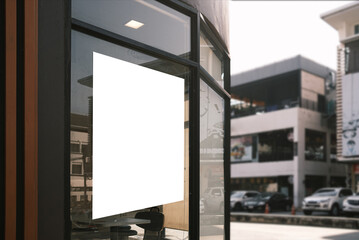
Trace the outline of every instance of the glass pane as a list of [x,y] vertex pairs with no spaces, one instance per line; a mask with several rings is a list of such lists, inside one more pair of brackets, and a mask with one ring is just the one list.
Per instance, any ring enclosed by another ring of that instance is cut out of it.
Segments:
[[317,161],[321,161],[325,162],[326,160],[326,133],[307,129],[305,131],[305,159],[308,160]]
[[153,0],[108,0],[104,1],[96,0],[72,0],[72,17],[107,30],[149,45],[185,58],[189,58],[190,48],[190,18],[160,3]]
[[259,115],[265,113],[274,112],[283,109],[295,108],[299,106],[299,96],[300,98],[299,87],[300,83],[297,72],[293,73],[289,73],[285,75],[277,77],[274,79],[264,79],[258,80],[235,87],[231,89],[232,98],[231,101],[231,117],[234,118],[245,117],[251,115]]
[[294,151],[293,142],[293,129],[283,129],[285,130],[280,130],[269,132],[259,133],[258,136],[259,141],[258,148],[259,162],[280,161],[284,161],[293,160]]
[[[97,220],[93,220],[92,206],[93,200],[93,118],[97,112],[93,112],[93,52],[100,53],[126,62],[131,63],[184,79],[184,147],[184,192],[183,201],[157,206],[151,206],[154,212],[158,210],[164,215],[164,233],[167,238],[184,239],[188,236],[188,188],[189,158],[188,131],[189,111],[188,85],[190,73],[187,67],[146,55],[136,51],[103,41],[76,31],[72,31],[71,80],[71,111],[70,134],[71,138],[70,181],[71,206],[70,213],[72,224],[72,239],[117,239],[122,234],[127,234],[142,238],[145,234],[143,228],[132,224],[139,220],[134,218],[137,212],[149,212],[149,208],[114,215]],[[157,106],[149,106],[144,98],[143,104],[139,104],[136,110],[143,114],[143,118],[135,119],[139,124],[145,124],[149,115],[145,111]],[[133,136],[138,140],[138,150],[137,157],[146,158],[147,152],[142,152],[145,136],[133,129]],[[137,95],[138,87],[131,89],[118,89],[119,95],[126,91],[133,92],[133,97],[140,99],[144,96]],[[109,186],[107,190],[117,191],[127,198],[132,197],[122,189]],[[138,174],[134,174],[133,178],[129,179],[128,184],[131,185],[131,179],[135,181],[147,181]],[[144,204],[148,198],[148,189],[136,189],[137,192],[143,193]],[[122,156],[121,143],[117,142],[118,148],[118,153],[115,157]],[[117,109],[112,107],[111,111],[121,112],[121,106]],[[126,78],[122,81],[134,81],[135,79]],[[138,166],[138,170],[147,168],[144,166]],[[162,186],[152,186],[158,190]],[[108,142],[108,146],[114,146],[112,143]],[[122,136],[118,136],[119,141]]]
[[213,46],[213,45],[207,37],[201,32],[200,37],[200,63],[203,68],[223,87],[224,87],[224,62],[223,57],[220,51]]
[[201,80],[200,91],[200,170],[200,239],[224,239],[224,211],[225,207],[224,202],[224,148],[223,142],[224,138],[224,100],[217,94],[205,83]]

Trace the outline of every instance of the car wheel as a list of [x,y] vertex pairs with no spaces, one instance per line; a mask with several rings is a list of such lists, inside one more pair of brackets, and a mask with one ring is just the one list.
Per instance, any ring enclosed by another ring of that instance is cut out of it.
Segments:
[[242,206],[241,203],[236,203],[234,209],[234,211],[238,211],[242,210]]
[[337,204],[334,204],[331,209],[330,214],[332,216],[338,216],[339,214],[339,208]]
[[303,209],[303,213],[306,215],[311,215],[312,213],[312,211],[304,210]]

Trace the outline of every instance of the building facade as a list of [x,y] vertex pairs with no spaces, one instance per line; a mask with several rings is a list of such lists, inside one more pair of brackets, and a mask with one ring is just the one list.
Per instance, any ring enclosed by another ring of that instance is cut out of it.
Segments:
[[335,90],[333,78],[335,73],[333,70],[300,56],[292,58],[232,76],[231,131],[231,190],[255,190],[263,192],[269,192],[276,191],[281,192],[292,198],[296,207],[299,207],[303,198],[319,188],[329,186],[345,186],[345,167],[337,162],[335,156],[336,151],[335,124]]
[[337,137],[338,141],[337,150],[338,160],[347,163],[350,169],[349,178],[351,179],[350,184],[353,191],[359,192],[359,137],[359,99],[358,95],[359,87],[359,2],[354,2],[322,14],[321,18],[338,32],[340,42],[337,49],[337,71],[338,75],[337,82]]
[[[228,47],[228,1],[174,0],[84,1],[19,0],[0,2],[1,31],[5,37],[1,42],[1,98],[0,107],[1,129],[0,186],[0,222],[2,238],[9,240],[22,239],[142,239],[146,234],[158,234],[167,239],[230,239],[229,229],[230,135],[230,63]],[[159,217],[163,222],[159,227],[154,225],[159,222],[144,216]],[[215,202],[209,193],[218,188]],[[143,230],[151,225],[152,233]]]

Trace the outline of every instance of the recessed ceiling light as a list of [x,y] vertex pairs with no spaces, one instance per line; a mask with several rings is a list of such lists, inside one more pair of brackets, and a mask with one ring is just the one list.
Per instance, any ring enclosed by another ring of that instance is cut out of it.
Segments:
[[125,24],[125,26],[135,29],[137,29],[143,26],[144,24],[140,22],[133,20],[130,21]]

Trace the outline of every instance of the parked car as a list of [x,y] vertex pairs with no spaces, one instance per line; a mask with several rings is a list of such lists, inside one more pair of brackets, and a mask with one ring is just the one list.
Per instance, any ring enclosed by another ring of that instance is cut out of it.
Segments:
[[270,212],[275,210],[279,210],[290,211],[291,207],[293,203],[291,199],[289,197],[282,193],[278,192],[266,192],[261,194],[255,198],[246,200],[244,200],[243,205],[244,209],[251,212],[252,211],[257,210],[264,211],[266,207],[266,204],[268,204],[268,211]]
[[352,216],[358,214],[359,214],[359,195],[357,194],[355,194],[355,195],[347,197],[343,202],[343,213],[347,216]]
[[246,200],[250,199],[255,198],[260,195],[260,192],[256,191],[235,191],[231,194],[230,199],[230,205],[231,211],[238,211],[243,210],[243,200],[248,199]]
[[314,193],[310,196],[305,198],[302,203],[302,210],[305,215],[311,215],[313,211],[317,211],[326,212],[333,216],[338,216],[343,206],[343,202],[346,197],[353,195],[353,193],[350,189],[344,188],[321,188]]
[[222,187],[210,187],[205,190],[201,199],[203,201],[204,207],[204,213],[223,214],[224,214],[224,188]]

